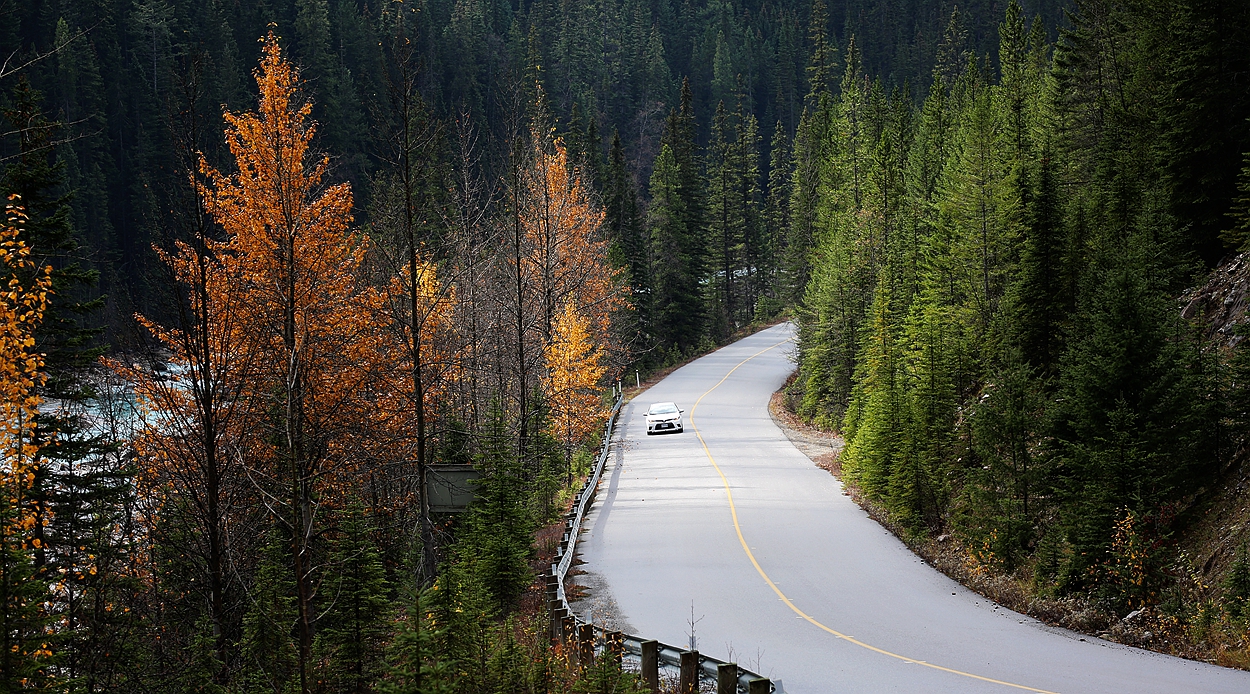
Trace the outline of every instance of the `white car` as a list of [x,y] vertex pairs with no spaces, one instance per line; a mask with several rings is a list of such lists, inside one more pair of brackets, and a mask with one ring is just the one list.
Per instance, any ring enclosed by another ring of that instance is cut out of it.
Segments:
[[652,403],[646,415],[647,435],[665,432],[675,432],[680,433],[684,431],[681,415],[683,411],[674,403],[670,402]]

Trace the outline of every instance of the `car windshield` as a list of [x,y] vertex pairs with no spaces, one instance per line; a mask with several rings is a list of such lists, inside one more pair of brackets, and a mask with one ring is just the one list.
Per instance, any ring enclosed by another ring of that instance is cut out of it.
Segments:
[[676,406],[672,403],[660,403],[658,404],[654,404],[650,407],[649,414],[669,414],[676,413],[678,410]]

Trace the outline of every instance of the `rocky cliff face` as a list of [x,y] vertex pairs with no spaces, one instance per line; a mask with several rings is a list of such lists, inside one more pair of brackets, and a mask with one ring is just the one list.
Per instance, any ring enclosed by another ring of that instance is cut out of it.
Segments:
[[1231,350],[1243,337],[1234,334],[1234,326],[1244,320],[1250,300],[1250,257],[1243,253],[1231,258],[1211,272],[1205,284],[1186,293],[1181,299],[1184,305],[1182,312],[1184,317],[1201,325],[1204,336],[1216,346]]

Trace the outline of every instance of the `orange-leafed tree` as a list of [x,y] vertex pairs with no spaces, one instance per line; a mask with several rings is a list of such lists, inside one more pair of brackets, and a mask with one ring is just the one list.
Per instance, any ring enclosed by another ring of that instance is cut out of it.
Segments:
[[551,417],[549,424],[550,433],[564,443],[567,469],[573,448],[590,434],[606,414],[599,389],[599,383],[607,371],[607,366],[602,363],[603,350],[595,344],[590,329],[590,319],[579,311],[573,300],[568,300],[553,322],[552,338],[545,348],[546,374],[544,384]]
[[[29,492],[36,474],[38,446],[33,435],[40,399],[35,389],[44,382],[43,356],[35,351],[34,331],[41,322],[51,289],[50,267],[38,269],[30,259],[31,250],[20,237],[25,215],[11,197],[5,224],[0,229],[0,690],[11,691],[41,687],[50,675],[49,618],[43,606],[48,597],[47,586],[34,568],[32,554],[39,544],[35,531],[39,516],[32,507]],[[24,284],[20,276],[34,277]]]
[[532,133],[532,164],[527,172],[521,217],[532,266],[544,341],[550,341],[556,316],[572,300],[599,342],[606,342],[613,314],[627,304],[620,270],[612,267],[608,259],[610,242],[603,233],[604,212],[595,201],[579,167],[568,165],[567,151],[562,139],[536,128]]
[[202,162],[203,194],[208,215],[225,231],[228,241],[220,258],[227,274],[238,283],[240,317],[246,327],[246,343],[237,347],[255,354],[251,389],[263,418],[263,435],[251,438],[244,451],[249,474],[267,494],[274,517],[290,537],[301,691],[309,691],[318,578],[314,555],[327,510],[349,493],[364,463],[360,435],[375,416],[383,365],[389,358],[378,322],[384,297],[361,280],[361,266],[368,250],[366,239],[351,230],[353,197],[349,184],[325,185],[329,157],[314,155],[310,147],[316,128],[309,118],[311,104],[301,98],[298,74],[282,56],[277,38],[270,32],[255,76],[260,94],[257,112],[226,113],[226,140],[238,171],[228,175]]
[[605,347],[612,342],[612,318],[628,305],[621,269],[613,268],[608,258],[609,242],[602,230],[604,215],[578,166],[569,167],[565,145],[543,122],[543,93],[539,88],[538,119],[531,128],[528,161],[513,185],[514,220],[511,299],[519,391],[520,453],[525,457],[528,412],[526,400],[527,390],[533,386],[529,378],[529,357],[534,354],[537,368],[542,366],[543,351],[552,340],[557,315],[571,304],[582,319],[593,344]]

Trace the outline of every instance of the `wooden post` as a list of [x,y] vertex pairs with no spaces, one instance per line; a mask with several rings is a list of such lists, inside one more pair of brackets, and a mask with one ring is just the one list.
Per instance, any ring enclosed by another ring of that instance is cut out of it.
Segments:
[[578,627],[578,655],[579,665],[584,669],[591,667],[593,665],[595,644],[595,635],[594,626],[590,624],[583,624]]
[[574,617],[570,616],[564,616],[561,620],[561,636],[566,648],[575,651],[576,647],[576,621]]
[[680,656],[679,694],[697,694],[699,686],[699,656],[698,651],[683,651]]
[[641,664],[642,678],[647,689],[654,694],[659,693],[658,642],[654,640],[641,641]]
[[770,679],[765,678],[760,678],[749,681],[748,694],[771,694],[772,688]]
[[618,631],[610,631],[606,633],[605,655],[611,658],[618,668],[622,665],[624,650],[624,635]]
[[738,672],[738,668],[736,664],[732,663],[720,663],[717,668],[718,681],[717,684],[717,694],[737,694]]
[[550,637],[553,643],[560,641],[562,636],[562,623],[568,617],[568,613],[567,609],[560,606],[554,606],[551,613],[550,626]]

